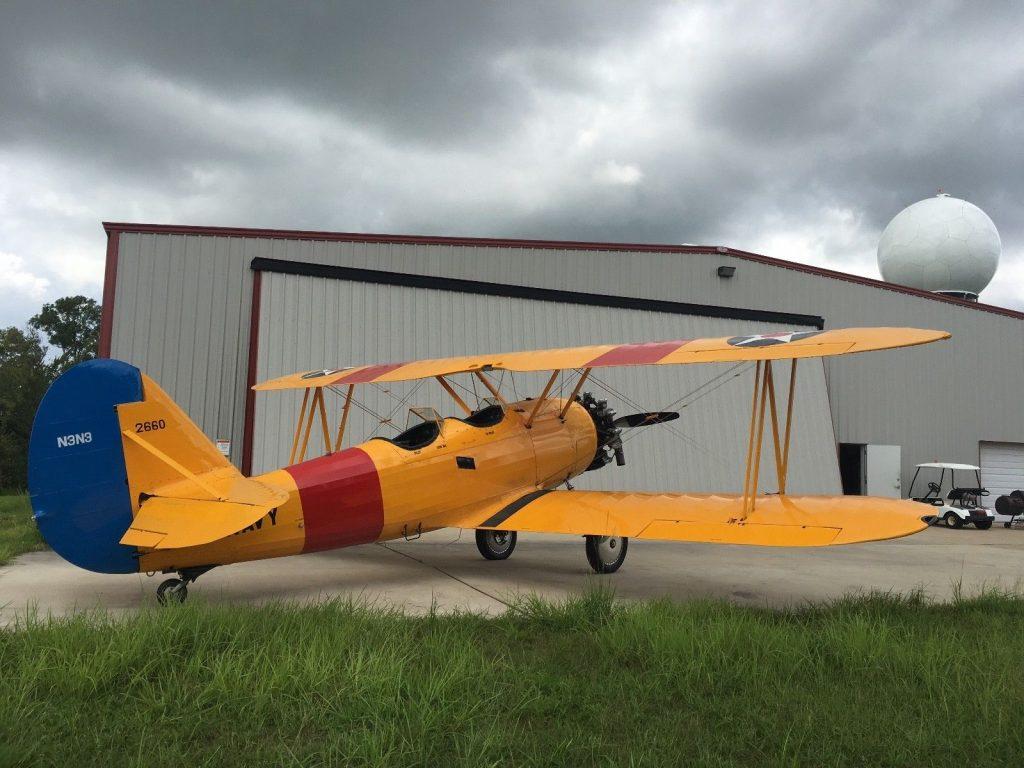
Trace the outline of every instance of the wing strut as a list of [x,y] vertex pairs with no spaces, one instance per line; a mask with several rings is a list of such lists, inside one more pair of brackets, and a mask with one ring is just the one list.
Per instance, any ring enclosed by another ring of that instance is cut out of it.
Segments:
[[305,390],[298,418],[292,447],[289,459],[289,466],[294,465],[298,451],[299,443],[302,432],[302,427],[309,398],[310,390],[308,386]]
[[525,428],[530,430],[533,421],[558,377],[560,370],[555,370],[550,377],[525,423]]
[[354,384],[350,384],[348,388],[335,443],[335,450],[340,450],[345,431],[355,386]]
[[770,413],[772,437],[779,495],[786,495],[789,453],[791,443],[797,360],[793,358],[791,366],[785,429],[781,444],[776,396],[772,364],[770,360],[758,361],[756,365],[743,493],[742,512],[738,520],[743,520],[754,511],[757,494],[761,455],[763,443],[766,409]]
[[560,419],[564,420],[566,414],[578,395],[583,385],[589,376],[593,368],[586,368],[578,380],[573,390],[559,415]]
[[[289,461],[289,466],[304,461],[310,437],[315,416],[319,413],[326,452],[331,453],[333,449],[326,413],[323,387],[316,387],[312,400],[307,403],[309,392],[311,388],[307,388],[299,414],[293,446]],[[350,389],[343,420],[348,413],[348,405],[351,401],[351,389]],[[344,419],[340,425],[339,436],[339,446],[344,426]],[[299,443],[300,433],[302,436],[301,447]],[[306,425],[303,431],[303,421]]]
[[436,376],[436,378],[439,383],[452,398],[459,407],[468,415],[472,415],[472,410],[450,385],[443,375]]
[[784,444],[782,464],[782,472],[780,478],[779,492],[783,495],[786,493],[786,489],[788,477],[789,457],[789,451],[791,439],[791,429],[793,418],[793,410],[798,359],[794,358],[791,363],[791,368],[789,386]]
[[475,371],[474,374],[484,385],[498,401],[500,403],[504,406],[508,405],[507,401],[502,396],[499,391],[481,371]]

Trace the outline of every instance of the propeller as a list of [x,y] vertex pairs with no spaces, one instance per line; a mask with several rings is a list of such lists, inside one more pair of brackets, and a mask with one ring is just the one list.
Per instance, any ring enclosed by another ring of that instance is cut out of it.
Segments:
[[584,392],[579,401],[591,415],[597,432],[598,444],[596,454],[587,471],[598,469],[613,461],[619,466],[625,465],[625,461],[620,430],[667,422],[679,418],[678,412],[658,412],[638,413],[616,418],[614,410],[608,407],[607,401],[594,398],[590,393]]
[[668,422],[679,418],[679,412],[650,412],[648,413],[637,413],[617,418],[612,422],[612,426],[618,429],[627,428],[632,428]]

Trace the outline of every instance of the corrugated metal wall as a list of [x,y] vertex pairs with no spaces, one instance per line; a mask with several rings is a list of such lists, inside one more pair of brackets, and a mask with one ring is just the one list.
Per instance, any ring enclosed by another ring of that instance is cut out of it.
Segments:
[[252,276],[246,240],[234,238],[206,238],[157,235],[121,236],[110,356],[135,364],[162,386],[212,439],[231,439],[233,462],[240,462],[243,431]]
[[[914,463],[935,458],[977,463],[979,441],[1018,442],[1024,440],[1024,323],[1018,319],[721,254],[690,254],[547,249],[511,247],[336,242],[225,236],[121,233],[111,355],[138,364],[161,381],[211,436],[231,437],[237,462],[242,438],[252,258],[261,257],[599,293],[821,315],[830,327],[869,325],[908,325],[951,330],[952,341],[918,349],[877,353],[828,361],[826,365],[838,441],[903,445],[904,489],[909,483]],[[394,331],[390,325],[367,329],[368,343],[377,344]],[[736,266],[735,276],[727,281],[716,276],[718,265]],[[525,347],[512,335],[502,346]]]
[[[646,339],[688,338],[771,331],[764,323],[492,297],[417,288],[386,286],[314,277],[265,273],[262,286],[258,378],[262,380],[302,370],[506,350],[510,348],[543,348]],[[636,490],[740,491],[747,444],[753,365],[724,365],[616,368],[595,371],[586,389],[606,398],[619,414],[660,409],[689,393],[679,421],[626,433],[627,467],[609,467],[581,478],[581,487]],[[789,486],[794,493],[839,493],[840,486],[822,364],[820,360],[806,361],[798,374],[794,472]],[[356,387],[358,402],[382,417],[392,416],[393,427],[359,409],[352,410],[348,444],[371,435],[393,436],[406,425],[407,404],[436,407],[442,415],[459,415],[456,407],[435,381]],[[254,472],[286,465],[302,396],[301,391],[259,393],[256,407]],[[508,398],[534,396],[543,388],[546,374],[504,374],[502,392]],[[773,462],[766,451],[761,473],[762,489],[777,490]],[[474,404],[472,376],[460,376],[464,398]],[[329,394],[330,422],[336,425],[341,398]],[[778,366],[780,384],[788,386],[788,368]],[[312,455],[319,455],[323,444],[317,435]],[[482,397],[489,394],[477,381],[475,389]]]

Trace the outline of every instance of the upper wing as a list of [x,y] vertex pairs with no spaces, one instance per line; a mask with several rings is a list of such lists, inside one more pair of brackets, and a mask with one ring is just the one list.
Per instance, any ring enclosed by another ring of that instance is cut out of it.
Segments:
[[492,370],[533,371],[637,365],[664,365],[786,359],[827,356],[918,345],[947,338],[951,335],[945,331],[880,327],[810,331],[645,343],[593,346],[468,356],[297,373],[260,383],[252,388],[259,390],[298,389],[377,382],[404,381],[467,372]]
[[918,532],[928,526],[927,507],[913,501],[857,496],[758,496],[754,512],[741,521],[742,496],[558,490],[532,492],[508,502],[437,523],[455,527],[592,535],[625,536],[641,539],[775,546],[826,546],[896,538]]

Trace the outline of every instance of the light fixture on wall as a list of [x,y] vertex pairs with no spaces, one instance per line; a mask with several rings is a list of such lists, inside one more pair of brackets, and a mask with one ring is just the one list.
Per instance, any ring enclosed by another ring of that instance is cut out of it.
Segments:
[[735,274],[736,268],[735,266],[723,265],[717,268],[717,275],[721,278],[731,278]]

